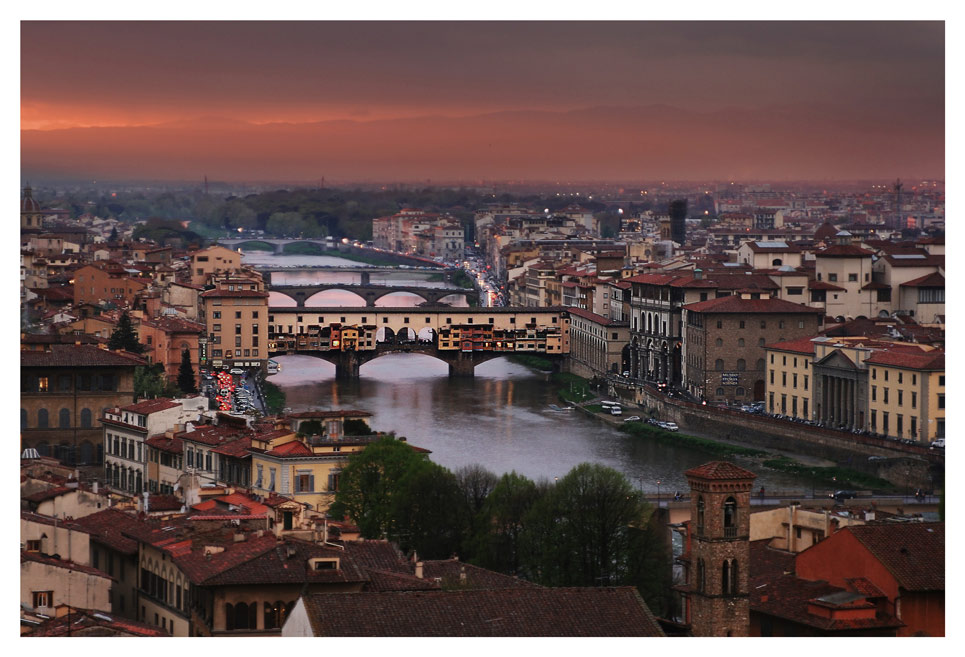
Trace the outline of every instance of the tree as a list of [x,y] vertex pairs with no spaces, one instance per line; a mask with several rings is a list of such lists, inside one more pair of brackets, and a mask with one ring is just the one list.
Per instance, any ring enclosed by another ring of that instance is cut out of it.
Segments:
[[128,311],[124,311],[120,317],[116,327],[109,338],[108,347],[113,350],[116,349],[123,349],[136,354],[142,354],[146,350],[145,346],[140,343],[136,332],[133,327]]
[[146,399],[162,397],[172,397],[177,395],[178,389],[168,382],[164,374],[164,368],[161,363],[135,367],[134,376],[134,394],[137,399]]
[[461,495],[456,477],[446,468],[427,460],[420,460],[412,463],[400,479],[390,502],[390,527],[387,535],[390,540],[396,541],[404,551],[414,550],[421,556],[431,559],[447,558],[459,552],[469,519],[464,507],[452,502]]
[[406,473],[425,461],[425,456],[414,451],[406,442],[387,436],[369,445],[361,452],[354,454],[341,474],[339,490],[330,511],[332,517],[340,518],[346,515],[358,526],[364,538],[376,539],[396,534],[393,525],[393,499],[398,494],[400,482]]
[[513,471],[502,476],[485,499],[484,507],[479,515],[481,520],[477,524],[475,541],[476,557],[480,564],[492,569],[513,574],[520,573],[523,562],[523,546],[524,520],[532,507],[541,498],[541,492],[536,483],[524,476]]
[[626,582],[629,576],[635,543],[631,537],[633,527],[639,527],[649,516],[649,506],[621,473],[611,468],[597,464],[582,463],[574,468],[554,486],[549,495],[535,504],[524,520],[524,525],[531,534],[532,554],[535,562],[529,565],[538,573],[541,583],[558,586],[589,586],[614,585]]
[[108,240],[111,244],[112,243],[116,242],[119,238],[118,232],[116,226],[114,226],[109,236]]
[[185,348],[182,352],[182,356],[177,379],[177,385],[181,392],[185,394],[190,394],[197,393],[197,389],[195,375],[192,364],[189,350]]
[[359,436],[372,435],[372,428],[362,419],[349,418],[344,421],[343,431],[346,436]]
[[470,514],[475,515],[482,511],[488,497],[500,480],[495,474],[478,464],[471,464],[460,468],[454,473],[467,509]]
[[324,432],[324,426],[320,420],[309,420],[300,423],[298,433],[305,436],[322,435]]

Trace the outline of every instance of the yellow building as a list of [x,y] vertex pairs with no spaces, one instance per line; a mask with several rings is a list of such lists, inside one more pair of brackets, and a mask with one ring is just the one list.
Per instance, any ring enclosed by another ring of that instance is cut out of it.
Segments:
[[216,245],[208,248],[190,253],[191,263],[191,284],[196,285],[202,285],[207,283],[210,274],[241,269],[241,254],[221,246]]
[[871,392],[869,402],[869,423],[872,431],[896,438],[910,439],[926,443],[945,437],[945,376],[944,351],[940,350],[914,352],[910,350],[892,351],[881,350],[874,353],[864,361],[869,371]]
[[765,347],[767,375],[765,380],[767,409],[769,413],[776,413],[795,418],[810,419],[813,411],[811,369],[815,348],[811,336],[801,339],[776,343]]
[[[865,519],[851,512],[841,513],[827,509],[807,509],[797,505],[790,506],[752,513],[750,517],[750,541],[772,539],[768,545],[773,548],[798,553],[826,538],[843,527],[853,525],[865,525]],[[868,512],[866,517],[870,520],[874,519],[874,512]]]
[[260,290],[257,282],[251,281],[236,285],[230,279],[219,283],[218,288],[202,293],[201,321],[205,324],[206,343],[199,346],[201,367],[212,366],[216,368],[241,367],[262,367],[268,359],[268,293]]

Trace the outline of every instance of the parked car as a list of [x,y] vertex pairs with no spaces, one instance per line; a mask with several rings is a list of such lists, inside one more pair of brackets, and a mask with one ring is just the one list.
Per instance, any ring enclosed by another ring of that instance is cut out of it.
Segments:
[[945,449],[945,438],[936,438],[930,445],[930,449]]
[[853,499],[857,497],[856,491],[851,490],[838,490],[828,496],[834,499],[839,503],[849,499]]
[[631,416],[623,420],[625,422],[623,423],[632,422],[636,422],[641,420],[640,416]]
[[611,415],[616,416],[621,416],[622,414],[622,410],[619,406],[615,406],[610,409],[610,411]]
[[662,427],[666,430],[673,432],[679,431],[679,428],[677,424],[673,422],[664,422]]
[[229,371],[230,374],[237,375],[242,375],[246,372],[242,369],[240,368],[231,368]]

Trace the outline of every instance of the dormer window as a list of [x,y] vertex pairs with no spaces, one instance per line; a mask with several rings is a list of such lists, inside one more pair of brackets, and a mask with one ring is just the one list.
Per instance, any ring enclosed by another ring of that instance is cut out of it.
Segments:
[[309,561],[310,569],[314,571],[339,570],[339,558],[316,558]]

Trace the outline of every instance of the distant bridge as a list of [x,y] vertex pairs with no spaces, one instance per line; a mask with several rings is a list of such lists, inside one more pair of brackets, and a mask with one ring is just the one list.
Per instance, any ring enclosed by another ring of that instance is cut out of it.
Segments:
[[442,299],[451,296],[463,296],[471,307],[479,304],[479,294],[475,289],[455,288],[433,288],[414,286],[394,286],[367,284],[359,285],[335,283],[320,284],[316,283],[307,285],[270,285],[268,291],[282,293],[296,301],[296,307],[304,308],[307,299],[320,292],[331,290],[343,290],[354,293],[366,301],[366,307],[374,307],[377,300],[385,295],[401,292],[407,292],[418,296],[428,303],[435,305],[439,305]]
[[[388,353],[423,353],[448,363],[450,376],[473,376],[475,366],[492,359],[516,353],[537,354],[561,365],[569,350],[569,315],[564,308],[481,308],[429,307],[385,308],[310,307],[300,308],[269,307],[269,355],[309,355],[332,362],[336,367],[336,379],[358,378],[360,365]],[[330,336],[332,324],[347,327],[366,327],[350,350]],[[463,338],[458,346],[444,336],[452,334],[453,326],[474,334],[472,339]]]
[[430,259],[419,256],[403,254],[337,242],[327,241],[323,238],[293,238],[289,239],[277,238],[247,237],[249,238],[219,238],[216,243],[233,250],[246,243],[257,242],[266,243],[273,246],[275,255],[285,255],[286,247],[293,244],[312,244],[326,250],[334,250],[344,253],[354,253],[362,255],[374,256],[387,261],[410,265],[442,268],[444,266]]

